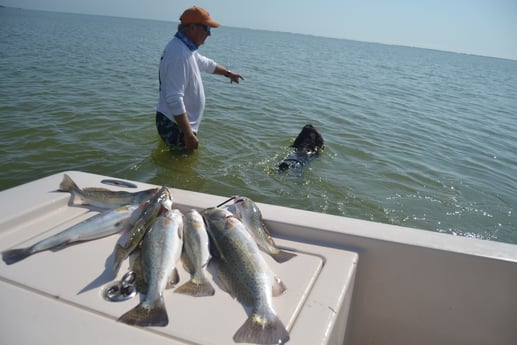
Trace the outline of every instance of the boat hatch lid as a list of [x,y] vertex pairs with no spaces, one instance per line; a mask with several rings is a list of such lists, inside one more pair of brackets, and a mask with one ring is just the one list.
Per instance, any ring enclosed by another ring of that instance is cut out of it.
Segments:
[[[121,236],[115,235],[106,238],[74,245],[55,251],[40,252],[12,265],[0,264],[0,293],[3,303],[0,314],[3,326],[2,339],[7,343],[40,343],[51,344],[73,342],[77,344],[111,343],[130,344],[216,344],[233,343],[233,335],[244,322],[249,311],[216,284],[215,296],[197,298],[172,292],[174,288],[166,290],[164,297],[170,323],[164,327],[133,327],[116,321],[120,316],[138,304],[140,297],[121,302],[108,302],[103,297],[104,290],[113,280],[111,273],[114,249]],[[330,332],[340,314],[347,314],[349,306],[346,302],[352,291],[358,257],[357,253],[284,239],[275,239],[279,246],[296,250],[298,255],[290,261],[280,264],[264,254],[266,261],[288,289],[284,295],[273,298],[273,304],[280,318],[288,329],[293,344],[324,344],[331,336]],[[70,194],[56,191],[64,175],[60,173],[7,190],[0,193],[0,250],[29,246],[39,240],[63,230],[98,213],[87,207],[70,205]],[[177,207],[184,211],[193,208],[201,209],[216,205],[226,198],[182,191],[171,188]],[[67,172],[80,187],[103,187],[114,190],[129,190],[122,184],[102,185],[101,181],[109,177],[72,171]],[[189,279],[189,275],[179,264],[180,285]],[[129,191],[141,190],[156,186],[128,180],[138,187]],[[130,269],[127,259],[115,280],[119,280]],[[343,332],[342,327],[335,327],[336,331]]]

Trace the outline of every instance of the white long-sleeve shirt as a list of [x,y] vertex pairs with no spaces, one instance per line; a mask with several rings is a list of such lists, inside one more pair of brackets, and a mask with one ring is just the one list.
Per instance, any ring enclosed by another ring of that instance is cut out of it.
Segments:
[[191,51],[179,38],[175,37],[167,44],[164,50],[161,59],[159,67],[159,78],[160,82],[159,101],[157,107],[157,111],[162,113],[174,122],[174,116],[187,113],[192,130],[197,133],[202,119],[205,105],[205,95],[201,76],[200,72],[214,73],[217,64],[215,61],[199,54],[197,50]]

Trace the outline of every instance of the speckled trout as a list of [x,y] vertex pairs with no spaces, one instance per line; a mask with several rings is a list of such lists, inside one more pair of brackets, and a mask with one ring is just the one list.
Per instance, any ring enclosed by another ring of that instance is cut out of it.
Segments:
[[264,224],[261,212],[255,202],[244,196],[236,196],[232,205],[227,206],[227,209],[231,212],[244,224],[246,228],[255,240],[260,249],[271,256],[276,261],[280,263],[287,261],[296,256],[296,254],[279,249],[276,245],[268,230]]
[[157,193],[151,198],[138,219],[130,224],[131,226],[128,236],[123,246],[119,242],[116,246],[115,251],[114,267],[113,269],[114,275],[117,275],[121,264],[138,246],[153,223],[163,208],[171,210],[172,204],[172,198],[167,187],[163,186],[158,193]]
[[147,286],[145,298],[135,307],[120,317],[119,321],[132,325],[143,326],[166,326],[169,321],[168,315],[165,307],[163,293],[180,257],[182,246],[183,216],[179,210],[167,210],[157,218],[143,239],[140,253],[142,262],[141,263],[146,278]]
[[29,247],[24,248],[7,250],[2,253],[2,259],[7,264],[12,264],[26,258],[31,255],[42,251],[64,247],[72,243],[93,240],[109,236],[123,231],[128,229],[130,223],[139,217],[146,204],[146,202],[139,205],[128,205],[112,210],[107,210],[101,213],[95,215],[73,226],[56,234],[46,238],[36,243]]
[[103,188],[86,188],[82,189],[65,173],[63,179],[59,187],[59,191],[70,192],[72,196],[72,204],[86,204],[105,209],[111,209],[130,204],[140,204],[144,201],[148,200],[158,192],[159,188],[153,188],[137,192],[117,191],[113,191]]
[[206,275],[206,271],[210,258],[208,233],[207,232],[204,221],[200,213],[193,209],[184,214],[184,236],[182,256],[182,260],[186,271],[190,273],[191,279],[187,282],[176,289],[175,292],[190,295],[196,297],[209,296],[214,295],[215,291],[212,285]]
[[285,292],[285,287],[273,273],[264,259],[255,241],[247,231],[242,223],[227,210],[220,208],[211,208],[203,211],[202,215],[207,223],[207,227],[212,243],[216,249],[214,255],[218,262],[217,275],[224,289],[246,306],[250,307],[251,311],[248,318],[235,334],[233,338],[235,342],[243,342],[259,344],[283,344],[289,340],[288,332],[274,310],[272,303],[272,296]]

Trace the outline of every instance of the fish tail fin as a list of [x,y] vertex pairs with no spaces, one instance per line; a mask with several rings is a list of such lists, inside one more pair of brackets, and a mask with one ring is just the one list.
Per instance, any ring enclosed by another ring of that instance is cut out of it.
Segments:
[[10,265],[22,260],[26,258],[32,254],[32,253],[29,248],[22,248],[20,249],[13,249],[2,252],[2,260],[8,265]]
[[276,314],[270,313],[266,316],[262,316],[253,312],[235,334],[233,338],[235,342],[242,343],[242,342],[260,344],[284,344],[290,339],[288,331]]
[[81,192],[81,190],[78,186],[72,179],[69,175],[65,174],[64,175],[63,179],[59,186],[59,191],[66,192],[70,192],[72,196],[71,203],[74,204],[78,198],[80,199],[79,195],[77,194]]
[[63,179],[59,186],[59,191],[67,192],[71,192],[74,190],[80,189],[79,188],[69,175],[65,174],[64,175]]
[[147,305],[143,303],[138,304],[138,305],[121,316],[118,321],[131,325],[142,326],[164,326],[168,325],[169,321],[163,298],[164,297],[159,297],[161,298],[151,305]]
[[276,261],[276,262],[281,263],[285,262],[291,259],[296,256],[297,256],[297,254],[289,252],[282,250],[278,250],[277,252],[271,253],[272,258]]
[[196,281],[192,279],[187,282],[176,289],[174,292],[188,295],[196,297],[211,296],[215,294],[215,290],[211,283],[206,279],[200,281]]

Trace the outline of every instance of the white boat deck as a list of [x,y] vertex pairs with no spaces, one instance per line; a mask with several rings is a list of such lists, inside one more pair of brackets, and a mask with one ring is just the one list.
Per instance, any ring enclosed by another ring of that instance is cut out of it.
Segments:
[[[517,246],[513,245],[454,236],[298,210],[259,203],[266,223],[279,245],[298,251],[298,256],[287,263],[279,264],[266,258],[288,288],[288,293],[273,300],[279,315],[288,328],[291,338],[288,344],[421,344],[516,344],[517,286]],[[118,237],[114,236],[95,241],[74,245],[56,252],[41,252],[10,266],[0,263],[0,295],[2,299],[0,340],[2,344],[63,344],[71,341],[75,344],[121,343],[128,344],[233,344],[232,336],[246,318],[246,310],[218,287],[215,296],[201,298],[179,295],[169,290],[164,294],[171,324],[165,327],[137,328],[117,322],[117,318],[136,304],[139,298],[117,303],[105,301],[102,296],[103,287],[112,280],[107,271],[111,267],[113,250]],[[32,244],[39,239],[64,229],[90,216],[89,208],[68,206],[69,194],[55,192],[64,174],[56,174],[0,193],[0,251]],[[185,211],[191,208],[201,209],[219,204],[230,196],[217,196],[172,189],[175,207]],[[66,172],[82,187],[103,186],[117,191],[125,188],[102,185],[100,181],[107,177],[78,172]],[[153,186],[132,181],[142,190]],[[181,282],[188,278],[188,274],[180,270]],[[117,279],[126,271],[125,263]]]
[[[37,253],[24,260],[8,266],[2,262],[0,266],[0,293],[3,302],[0,317],[2,324],[2,344],[33,344],[37,343],[54,344],[69,343],[72,338],[74,344],[120,343],[131,344],[231,344],[233,335],[247,318],[246,310],[226,293],[217,287],[215,296],[197,298],[166,291],[165,299],[170,321],[169,326],[141,328],[129,326],[115,320],[139,302],[138,297],[122,302],[108,302],[102,296],[104,289],[113,279],[110,273],[113,263],[113,252],[120,235],[82,243],[59,250]],[[349,309],[358,255],[352,252],[279,239],[276,244],[296,251],[298,256],[280,265],[266,255],[266,260],[288,288],[287,294],[274,298],[274,305],[279,316],[290,332],[291,344],[315,344],[342,341]],[[63,230],[94,214],[89,208],[68,206],[70,194],[55,192],[63,176],[59,174],[1,193],[0,200],[2,206],[0,228],[0,250],[29,246],[39,240]],[[204,208],[214,206],[224,201],[224,197],[204,196],[186,204],[184,196],[189,193],[172,189],[175,206],[186,212],[190,208]],[[100,176],[74,172],[68,172],[78,185],[84,187],[102,186]],[[189,279],[189,274],[180,268],[180,283]],[[127,271],[127,261],[119,273],[117,280]],[[139,189],[145,189],[153,186],[137,183]]]

